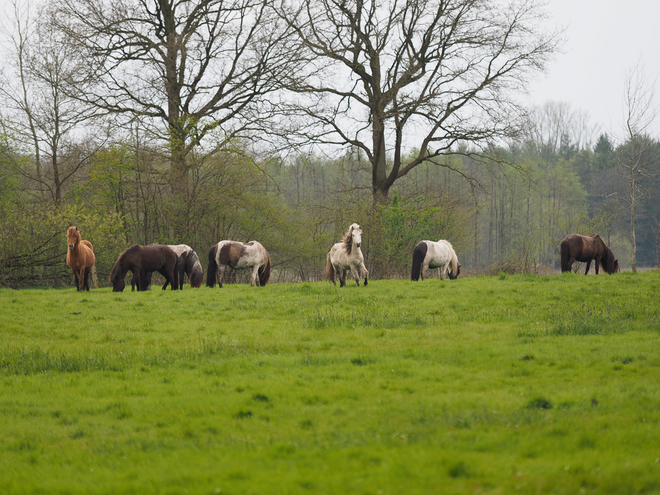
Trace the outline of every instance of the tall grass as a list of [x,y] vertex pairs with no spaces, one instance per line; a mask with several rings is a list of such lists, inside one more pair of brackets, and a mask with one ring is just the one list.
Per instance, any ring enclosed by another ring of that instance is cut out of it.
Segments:
[[660,345],[660,273],[643,274],[480,277],[419,282],[374,280],[366,287],[337,288],[327,283],[275,284],[260,288],[238,285],[209,289],[115,294],[104,288],[83,295],[72,290],[0,290],[0,493],[488,493],[651,493],[660,491]]

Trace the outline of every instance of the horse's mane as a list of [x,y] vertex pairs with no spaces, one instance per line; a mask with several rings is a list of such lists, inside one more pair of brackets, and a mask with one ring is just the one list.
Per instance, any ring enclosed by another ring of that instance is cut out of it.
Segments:
[[[82,238],[80,230],[76,227],[78,226],[70,226],[67,230],[67,236],[71,235],[75,235],[78,239],[79,243]],[[70,231],[73,229],[76,229],[71,233],[70,235]]]
[[352,252],[352,230],[347,231],[344,236],[342,241],[345,249],[348,255],[349,253],[349,256]]
[[137,244],[134,244],[125,250],[122,254],[122,256],[127,254],[136,252],[140,250],[141,248],[141,246]]
[[346,251],[346,252],[349,256],[352,252],[353,241],[352,240],[352,234],[354,227],[357,224],[351,224],[351,225],[348,230],[344,235],[342,242]]

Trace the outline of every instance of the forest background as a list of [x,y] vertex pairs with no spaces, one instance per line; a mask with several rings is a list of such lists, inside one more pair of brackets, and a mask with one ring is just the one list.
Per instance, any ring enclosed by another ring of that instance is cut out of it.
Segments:
[[[204,261],[211,246],[221,240],[259,240],[270,252],[274,267],[272,281],[310,281],[322,279],[326,253],[353,221],[362,225],[365,262],[373,278],[408,277],[413,246],[421,239],[450,239],[465,273],[557,272],[560,242],[567,233],[600,233],[626,270],[660,265],[660,140],[646,131],[655,116],[651,86],[638,67],[630,73],[622,100],[628,113],[619,135],[606,134],[583,113],[557,101],[535,109],[514,104],[529,74],[539,70],[560,43],[560,33],[547,33],[538,26],[535,11],[520,10],[512,17],[499,17],[493,32],[468,44],[481,47],[462,68],[466,48],[436,24],[446,18],[454,29],[467,9],[482,5],[466,22],[467,29],[494,17],[486,2],[456,2],[462,9],[450,12],[423,13],[416,19],[418,30],[406,30],[412,3],[406,1],[398,15],[385,16],[403,45],[369,44],[383,24],[373,20],[383,13],[360,2],[315,2],[318,11],[288,10],[269,2],[203,0],[190,3],[185,11],[174,12],[173,2],[124,3],[107,13],[94,0],[59,0],[28,11],[15,4],[14,18],[2,32],[11,47],[2,67],[0,97],[0,286],[68,286],[72,278],[66,264],[65,228],[75,224],[95,247],[99,285],[104,285],[118,255],[132,243],[189,244]],[[338,62],[348,86],[336,89],[322,76],[326,61]],[[325,44],[311,38],[314,25],[354,33]],[[521,33],[540,33],[511,47],[508,36],[522,23]],[[507,35],[499,39],[495,29],[503,26]]]

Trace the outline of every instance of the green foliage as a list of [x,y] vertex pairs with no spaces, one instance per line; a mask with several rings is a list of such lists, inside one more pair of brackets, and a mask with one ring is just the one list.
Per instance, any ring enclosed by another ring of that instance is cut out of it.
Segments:
[[[367,287],[338,289],[327,283],[273,284],[257,289],[241,284],[212,289],[112,293],[108,287],[81,294],[73,290],[0,290],[0,420],[2,426],[0,485],[3,493],[309,493],[468,493],[482,486],[495,493],[652,493],[658,490],[657,478],[660,423],[657,349],[660,342],[659,272],[594,277],[512,275],[412,282],[399,280],[374,281]],[[580,332],[591,319],[601,332]]]
[[413,248],[420,240],[433,240],[446,239],[453,243],[455,250],[460,250],[462,242],[467,236],[466,222],[462,222],[461,213],[458,209],[456,203],[449,198],[441,198],[438,202],[422,196],[408,199],[401,196],[394,189],[389,206],[378,206],[373,222],[368,225],[372,241],[370,247],[373,257],[373,263],[376,273],[383,277],[408,276]]
[[5,204],[0,215],[4,218],[3,228],[0,232],[0,285],[15,287],[37,286],[42,285],[52,286],[69,285],[71,281],[71,271],[66,265],[66,231],[69,226],[76,225],[80,228],[83,238],[89,240],[95,246],[96,267],[101,286],[106,281],[118,254],[123,250],[125,243],[123,227],[119,216],[86,209],[82,206],[72,205],[60,207],[51,207],[41,204],[37,204],[28,209]]

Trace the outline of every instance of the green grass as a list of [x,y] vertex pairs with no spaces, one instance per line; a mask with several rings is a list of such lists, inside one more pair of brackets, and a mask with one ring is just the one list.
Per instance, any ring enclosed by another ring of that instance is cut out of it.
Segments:
[[488,493],[660,493],[660,273],[645,274],[477,277],[417,282],[375,279],[366,287],[337,288],[327,283],[275,284],[262,288],[234,285],[212,289],[112,293],[108,288],[79,294],[74,290],[0,290],[0,494],[86,494],[95,493],[175,494],[352,493],[367,494]]

